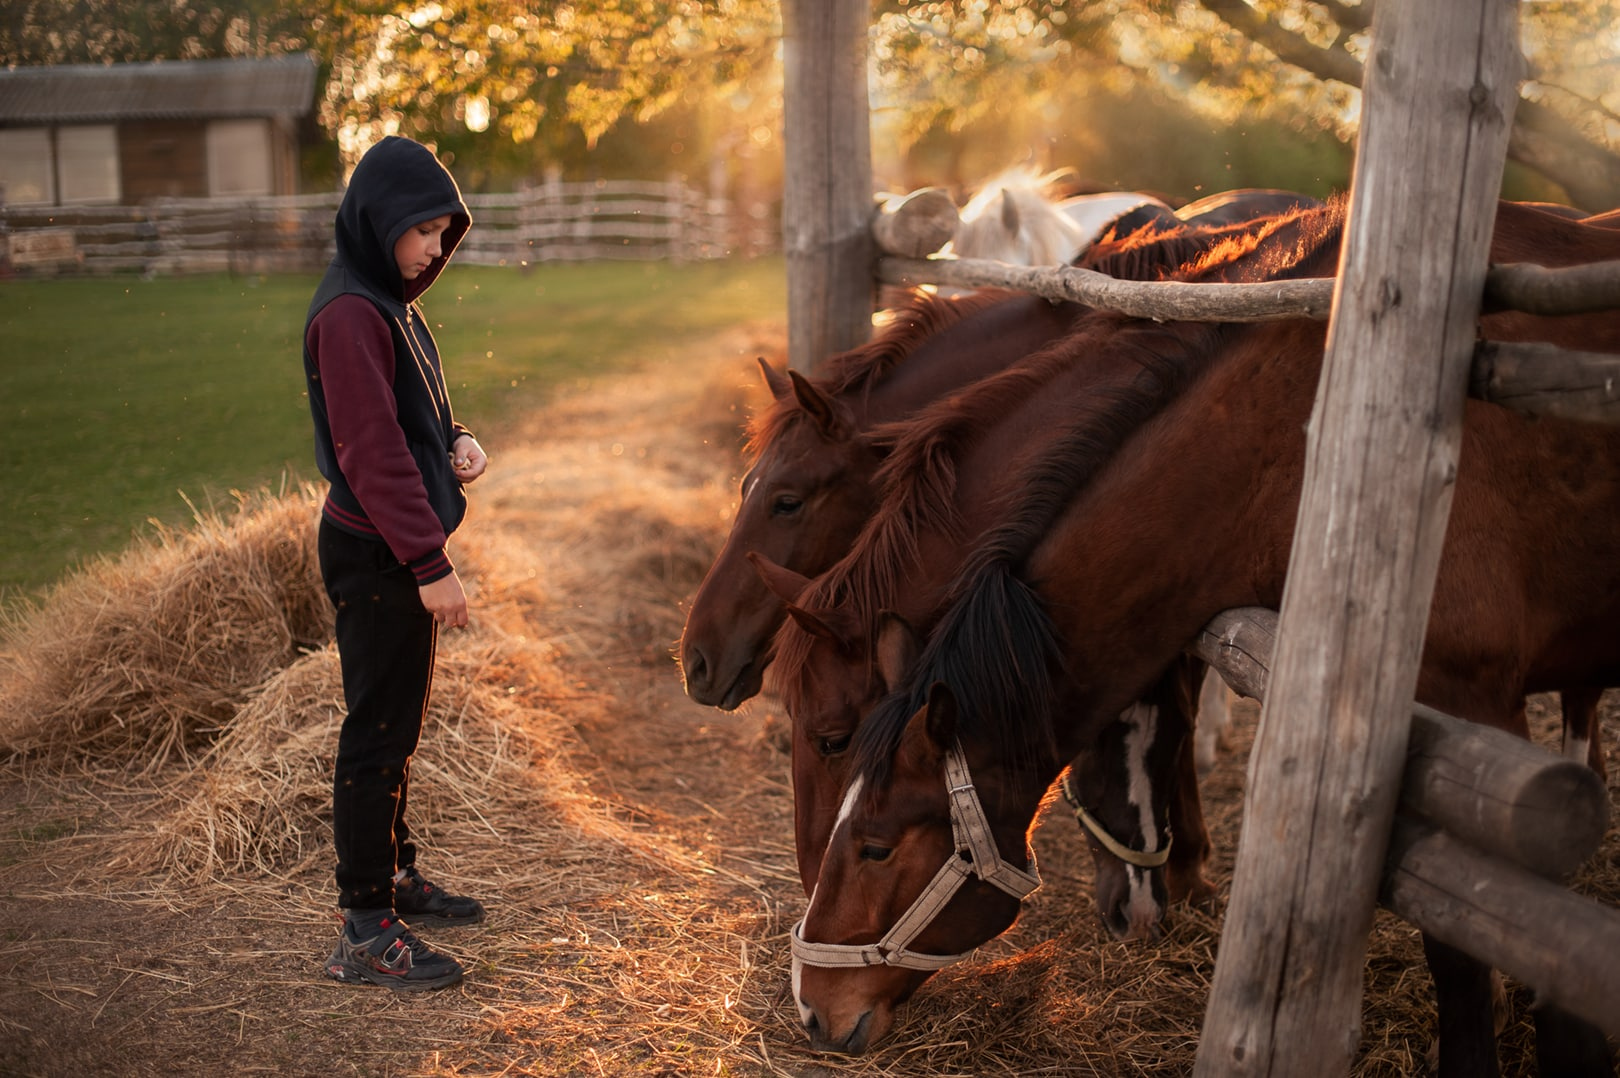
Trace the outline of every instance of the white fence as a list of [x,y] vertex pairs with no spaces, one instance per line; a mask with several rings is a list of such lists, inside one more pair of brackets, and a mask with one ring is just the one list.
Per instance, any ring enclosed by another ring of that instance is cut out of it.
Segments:
[[[137,206],[0,207],[0,273],[28,274],[136,272],[151,275],[216,272],[249,273],[317,270],[332,256],[332,225],[340,193],[248,199],[168,199]],[[709,197],[677,180],[665,182],[627,181],[563,182],[554,180],[517,193],[466,195],[476,225],[455,256],[458,264],[524,266],[545,261],[666,260],[678,262],[766,253],[781,247],[774,217],[765,206],[743,208],[728,200]]]

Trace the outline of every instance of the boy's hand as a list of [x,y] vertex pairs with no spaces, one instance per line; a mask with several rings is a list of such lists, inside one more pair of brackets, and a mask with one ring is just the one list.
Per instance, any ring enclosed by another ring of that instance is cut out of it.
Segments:
[[453,572],[449,575],[419,587],[420,596],[424,607],[438,624],[451,628],[465,628],[469,619],[468,603],[459,577]]
[[466,484],[472,482],[484,473],[488,464],[488,457],[472,435],[463,434],[456,439],[451,449],[451,457],[455,475],[461,483]]

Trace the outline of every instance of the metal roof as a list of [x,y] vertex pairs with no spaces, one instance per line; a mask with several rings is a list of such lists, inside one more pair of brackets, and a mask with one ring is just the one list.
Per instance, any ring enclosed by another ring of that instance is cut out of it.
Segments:
[[311,110],[317,67],[312,56],[300,54],[274,57],[112,64],[0,68],[0,125],[100,122],[159,119],[300,116]]

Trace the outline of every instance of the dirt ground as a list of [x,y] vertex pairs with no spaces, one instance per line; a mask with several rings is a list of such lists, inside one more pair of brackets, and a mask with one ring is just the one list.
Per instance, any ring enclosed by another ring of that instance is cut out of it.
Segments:
[[[1255,706],[1243,705],[1226,754],[1203,785],[1221,895],[1210,910],[1176,909],[1163,941],[1120,945],[1106,938],[1090,905],[1090,866],[1072,819],[1053,811],[1035,838],[1045,882],[1015,929],[926,985],[881,1049],[851,1061],[810,1052],[788,997],[788,931],[805,904],[794,867],[783,715],[768,697],[728,714],[686,700],[671,656],[683,609],[724,535],[736,493],[740,423],[756,398],[753,356],[781,354],[777,327],[739,330],[631,377],[580,387],[519,429],[485,441],[494,459],[454,553],[473,581],[478,627],[443,643],[439,700],[413,775],[428,874],[485,899],[491,918],[478,928],[423,932],[468,965],[463,986],[414,996],[334,985],[318,969],[337,931],[319,780],[337,707],[328,679],[298,727],[309,735],[276,735],[274,754],[311,777],[256,806],[291,821],[278,847],[245,859],[184,853],[200,801],[223,799],[226,764],[176,763],[143,773],[137,762],[13,760],[0,771],[0,1075],[892,1075],[1183,1075],[1191,1069],[1231,868]],[[1429,984],[1413,931],[1380,913],[1369,958],[1360,1075],[1421,1074],[1430,1038]],[[1503,1037],[1506,1073],[1527,1072],[1526,992],[1510,989],[1516,1015]],[[1582,884],[1589,890],[1620,861],[1612,834]],[[216,849],[230,837],[207,816],[199,830]],[[1611,693],[1604,714],[1611,745],[1620,711]]]

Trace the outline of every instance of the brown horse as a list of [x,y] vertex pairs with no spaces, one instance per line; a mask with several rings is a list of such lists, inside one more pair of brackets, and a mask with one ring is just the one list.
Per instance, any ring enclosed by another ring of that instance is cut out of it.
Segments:
[[[906,686],[886,699],[857,729],[851,776],[805,919],[795,933],[795,994],[812,1041],[822,1048],[858,1052],[889,1028],[894,1008],[940,965],[1006,930],[1027,890],[1027,834],[1053,780],[1131,705],[1152,701],[1153,687],[1187,642],[1216,612],[1241,605],[1280,605],[1303,470],[1305,436],[1325,342],[1321,324],[1284,322],[1237,328],[1164,327],[1209,342],[1208,370],[1097,465],[1094,446],[1081,446],[1068,470],[1094,474],[1051,525],[1045,512],[1010,516],[970,558]],[[1523,733],[1522,700],[1531,691],[1614,684],[1620,669],[1620,430],[1553,420],[1529,421],[1497,407],[1468,402],[1457,482],[1417,689],[1417,699],[1452,713]],[[1564,265],[1620,257],[1616,234],[1504,204],[1499,211],[1492,260]],[[1442,1018],[1442,1071],[1485,1074],[1495,1069],[1489,1015],[1454,1013],[1468,986],[1486,972],[1464,965],[1436,971]],[[1556,320],[1497,314],[1482,320],[1491,338],[1577,340],[1587,349],[1620,352],[1620,317],[1611,314]],[[1338,208],[1322,211],[1336,227]]]
[[[844,554],[871,511],[875,495],[873,477],[883,452],[868,436],[873,426],[905,418],[922,406],[1015,362],[1066,334],[1086,309],[1075,304],[1055,304],[1025,295],[986,291],[946,299],[915,292],[874,342],[834,357],[821,377],[783,376],[761,363],[774,402],[751,422],[749,453],[754,461],[743,481],[741,501],[729,535],[691,602],[679,654],[688,695],[697,702],[732,710],[758,692],[771,657],[770,640],[785,616],[781,604],[763,589],[746,559],[753,552],[804,575],[820,574]],[[1230,220],[1234,206],[1250,206],[1252,220],[1275,206],[1274,199],[1248,203],[1245,191],[1221,201],[1218,218],[1155,223],[1152,244],[1138,242],[1146,221],[1114,225],[1080,264],[1118,278],[1149,279],[1167,273],[1215,243],[1240,242],[1252,226]]]
[[[792,719],[796,844],[807,893],[816,876],[843,776],[843,754],[858,723],[909,667],[911,632],[929,629],[941,608],[943,590],[977,542],[1031,489],[1025,475],[1041,470],[1055,445],[1081,428],[1099,445],[1134,429],[1111,414],[1117,400],[1137,393],[1150,408],[1174,397],[1198,363],[1180,361],[1187,335],[1112,313],[1092,312],[1069,336],[1010,368],[923,409],[913,419],[874,430],[873,439],[892,444],[879,476],[883,498],[847,555],[814,582],[753,555],[769,588],[783,599],[793,619],[776,637],[775,687]],[[1117,733],[1123,751],[1098,753],[1078,764],[1071,789],[1097,859],[1098,910],[1107,928],[1121,937],[1155,935],[1167,902],[1212,893],[1202,871],[1210,848],[1192,780],[1190,747],[1184,745],[1192,714],[1190,694],[1165,693],[1184,706]],[[1226,235],[1217,258],[1200,268],[1207,277],[1278,276],[1268,250],[1251,234],[1247,246]],[[1280,217],[1255,225],[1255,235],[1295,230],[1298,217]],[[1060,507],[1063,492],[1050,481],[1040,504]],[[1187,664],[1171,663],[1166,672],[1176,684],[1188,675]],[[1139,710],[1126,709],[1120,722],[1129,727]],[[1081,481],[1070,474],[1057,483]]]
[[820,572],[840,557],[871,511],[875,493],[872,481],[883,452],[868,435],[874,425],[898,419],[947,393],[1003,368],[1064,334],[1081,308],[1020,294],[981,292],[945,299],[918,292],[875,341],[832,359],[825,375],[811,381],[795,373],[783,377],[761,361],[774,402],[751,422],[749,453],[754,461],[742,482],[740,503],[727,540],[691,601],[679,653],[687,694],[699,702],[731,710],[757,693],[770,658],[769,642],[785,616],[780,603],[766,591],[746,559],[753,551],[804,573]]

